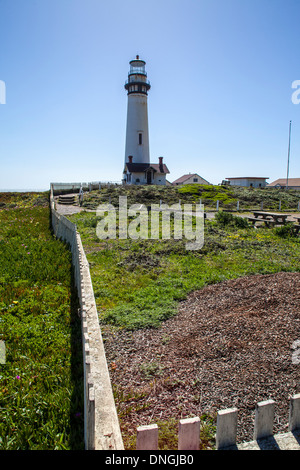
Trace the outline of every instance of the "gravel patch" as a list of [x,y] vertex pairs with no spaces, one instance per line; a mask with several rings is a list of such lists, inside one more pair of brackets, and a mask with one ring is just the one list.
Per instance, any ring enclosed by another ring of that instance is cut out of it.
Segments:
[[178,315],[164,322],[159,329],[145,329],[134,331],[118,330],[106,325],[101,326],[111,378],[116,390],[116,401],[121,419],[123,432],[135,435],[137,426],[174,418],[179,419],[194,416],[200,416],[206,413],[215,415],[217,410],[236,406],[238,410],[238,442],[252,440],[255,406],[257,402],[271,398],[276,401],[274,432],[286,432],[288,423],[289,396],[300,391],[300,364],[297,360],[297,343],[300,339],[300,273],[283,273],[268,275],[253,275],[208,286],[189,295],[187,299],[179,304]]

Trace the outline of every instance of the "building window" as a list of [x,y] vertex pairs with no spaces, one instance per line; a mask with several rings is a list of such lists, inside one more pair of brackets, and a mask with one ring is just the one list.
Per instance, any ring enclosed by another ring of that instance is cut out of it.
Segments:
[[193,181],[194,182],[198,182],[198,178],[194,178]]
[[142,133],[139,133],[139,145],[142,145]]

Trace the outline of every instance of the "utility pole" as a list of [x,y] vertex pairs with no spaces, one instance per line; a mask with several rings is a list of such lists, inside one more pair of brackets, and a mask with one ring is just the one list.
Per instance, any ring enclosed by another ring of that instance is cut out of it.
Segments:
[[289,139],[288,150],[288,154],[287,171],[286,187],[286,191],[288,189],[288,185],[289,171],[289,166],[290,152],[290,148],[291,132],[291,122],[293,121],[290,121],[289,126]]

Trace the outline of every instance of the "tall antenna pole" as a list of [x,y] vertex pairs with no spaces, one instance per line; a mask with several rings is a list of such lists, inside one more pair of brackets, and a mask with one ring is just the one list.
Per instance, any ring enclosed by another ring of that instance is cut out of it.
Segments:
[[290,148],[291,132],[291,122],[293,121],[290,121],[289,126],[289,139],[288,150],[288,154],[287,171],[286,187],[286,191],[288,189],[288,185],[289,171],[289,166],[290,152]]

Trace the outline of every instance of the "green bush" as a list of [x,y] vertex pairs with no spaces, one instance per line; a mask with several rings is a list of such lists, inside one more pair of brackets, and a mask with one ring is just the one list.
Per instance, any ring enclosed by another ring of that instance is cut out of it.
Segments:
[[218,223],[219,224],[223,226],[226,226],[233,223],[234,217],[231,213],[222,211],[218,211],[215,216],[215,219]]
[[274,228],[274,233],[280,237],[283,238],[297,237],[297,234],[295,230],[294,225],[293,223],[287,223],[287,224],[277,227]]
[[186,194],[199,195],[200,193],[200,185],[196,184],[189,184],[181,186],[178,189],[178,193],[181,194]]
[[242,217],[234,216],[234,225],[239,228],[248,228],[249,226],[248,220],[247,219]]
[[227,226],[234,226],[238,228],[247,228],[249,227],[248,220],[245,218],[237,216],[235,216],[231,213],[223,211],[218,211],[215,216],[215,218],[218,224],[224,227]]

